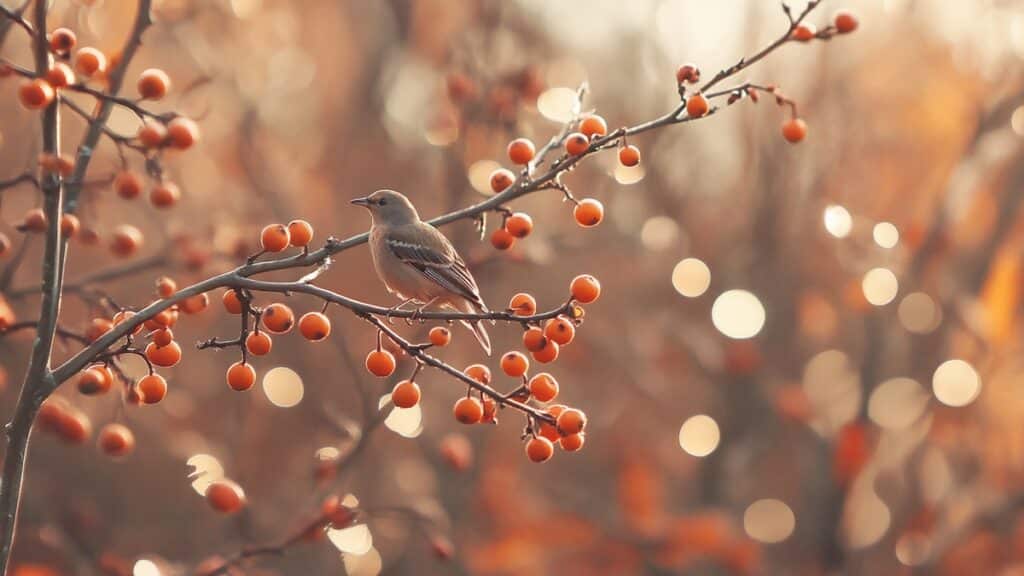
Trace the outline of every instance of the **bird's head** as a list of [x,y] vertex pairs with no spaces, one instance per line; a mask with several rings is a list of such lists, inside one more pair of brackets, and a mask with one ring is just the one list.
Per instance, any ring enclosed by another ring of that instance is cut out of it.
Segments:
[[365,197],[351,200],[352,204],[362,206],[370,211],[375,223],[389,225],[397,225],[413,223],[419,220],[418,213],[410,201],[401,193],[391,190],[383,189],[375,192]]

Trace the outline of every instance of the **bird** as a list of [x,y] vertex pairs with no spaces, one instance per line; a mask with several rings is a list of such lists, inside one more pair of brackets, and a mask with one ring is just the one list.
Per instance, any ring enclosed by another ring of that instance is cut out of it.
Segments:
[[[414,205],[402,193],[383,188],[365,197],[352,199],[352,204],[366,208],[371,213],[371,226],[368,243],[376,273],[389,291],[404,301],[393,309],[399,309],[411,302],[420,303],[419,312],[432,305],[467,313],[485,313],[490,312],[480,294],[477,283],[462,258],[448,239],[435,227],[422,221]],[[481,320],[461,322],[472,332],[487,355],[491,355],[490,340]]]

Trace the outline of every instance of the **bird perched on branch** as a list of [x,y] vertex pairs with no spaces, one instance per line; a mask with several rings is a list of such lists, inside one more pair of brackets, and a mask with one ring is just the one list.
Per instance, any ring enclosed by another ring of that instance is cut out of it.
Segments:
[[[377,274],[389,291],[404,300],[396,309],[410,302],[420,303],[419,311],[434,305],[468,313],[483,313],[488,311],[480,295],[477,284],[465,263],[447,238],[433,226],[422,221],[412,203],[401,193],[387,189],[379,190],[368,196],[351,200],[352,204],[363,206],[371,212],[372,220],[369,241],[369,247]],[[487,354],[492,354],[489,337],[481,321],[462,321],[472,332]]]

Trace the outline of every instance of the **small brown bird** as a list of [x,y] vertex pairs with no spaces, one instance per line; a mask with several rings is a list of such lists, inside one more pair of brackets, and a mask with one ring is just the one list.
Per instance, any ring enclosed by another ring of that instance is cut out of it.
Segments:
[[[421,311],[429,306],[435,305],[467,313],[481,313],[489,311],[481,298],[476,282],[460,256],[447,238],[433,226],[422,221],[412,203],[401,193],[386,189],[377,191],[367,197],[354,199],[350,203],[368,208],[372,217],[369,245],[376,272],[389,291],[404,300],[398,309],[410,302],[417,302]],[[471,330],[487,354],[492,354],[488,335],[481,321],[462,321]]]

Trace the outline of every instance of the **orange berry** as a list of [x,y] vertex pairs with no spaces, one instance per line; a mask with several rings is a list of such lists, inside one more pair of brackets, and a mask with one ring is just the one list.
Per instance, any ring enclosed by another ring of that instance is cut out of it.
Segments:
[[557,417],[557,428],[560,434],[566,436],[581,433],[586,425],[586,417],[582,411],[572,408],[563,410]]
[[56,62],[45,76],[45,80],[55,89],[64,88],[74,84],[76,80],[74,72],[69,65],[62,62]]
[[535,299],[532,295],[525,293],[517,293],[512,298],[509,305],[509,309],[517,316],[531,316],[535,314],[537,309],[537,304]]
[[549,339],[545,338],[544,345],[542,348],[532,353],[533,359],[538,362],[546,364],[556,360],[559,354],[560,348],[558,344]]
[[125,224],[115,228],[112,234],[110,248],[113,254],[123,257],[129,256],[135,253],[143,241],[142,233],[134,226]]
[[573,299],[582,304],[587,304],[596,301],[600,295],[601,289],[599,281],[591,275],[584,274],[578,276],[573,279],[570,285],[570,292]]
[[169,328],[162,328],[155,330],[152,336],[152,342],[156,344],[159,347],[164,347],[170,345],[173,341],[173,331]]
[[579,202],[574,209],[574,216],[578,224],[583,227],[592,227],[597,225],[603,220],[604,212],[603,204],[597,200],[588,198]]
[[175,306],[161,311],[145,322],[145,327],[151,330],[155,330],[161,328],[171,327],[176,324],[178,316],[178,312]]
[[270,352],[272,345],[272,339],[264,332],[252,332],[247,337],[245,343],[247,351],[253,355],[260,356],[265,355]]
[[457,103],[476,98],[478,90],[476,84],[470,77],[463,73],[459,72],[450,72],[446,78],[446,86],[449,97],[453,102]]
[[567,345],[573,340],[575,333],[575,326],[566,316],[559,316],[548,321],[545,326],[544,331],[545,336],[561,346]]
[[281,334],[289,332],[294,324],[294,315],[291,309],[286,305],[279,303],[274,303],[269,306],[263,311],[262,318],[263,325],[270,333]]
[[838,33],[845,34],[855,31],[859,26],[859,21],[853,14],[847,11],[839,11],[834,16],[834,24]]
[[356,517],[352,510],[343,504],[340,498],[336,495],[332,495],[325,499],[321,506],[321,516],[328,521],[332,528],[338,529],[342,529],[352,524]]
[[49,42],[51,51],[58,54],[67,54],[73,49],[77,42],[77,38],[74,32],[67,28],[62,27],[54,30],[49,36]]
[[45,232],[48,226],[48,220],[44,211],[38,207],[27,211],[23,220],[19,227],[20,230],[31,232]]
[[163,124],[154,120],[146,120],[140,128],[137,134],[137,137],[142,145],[147,148],[157,148],[164,145],[168,138],[168,132],[167,127]]
[[532,462],[541,463],[547,461],[553,456],[554,451],[552,441],[542,436],[540,437],[533,437],[525,444],[525,450],[528,457]]
[[378,377],[386,377],[391,375],[395,371],[396,363],[394,356],[386,350],[372,350],[367,356],[365,360],[365,365],[368,371]]
[[639,164],[641,157],[639,148],[633,145],[627,145],[619,150],[619,160],[622,165],[628,167],[633,167]]
[[263,228],[260,238],[262,249],[268,252],[279,252],[284,250],[289,246],[290,238],[288,227],[281,224],[272,224]]
[[137,82],[137,89],[141,98],[152,100],[160,100],[165,96],[170,89],[171,83],[170,78],[166,72],[160,69],[151,68],[145,70],[141,73]]
[[677,83],[682,84],[685,82],[693,84],[699,82],[700,78],[700,70],[695,64],[683,64],[677,69],[676,74]]
[[254,384],[256,380],[256,372],[252,366],[243,362],[236,362],[230,366],[226,373],[226,381],[230,388],[236,391],[244,391],[250,389]]
[[560,438],[559,442],[560,446],[564,451],[571,452],[579,451],[583,447],[585,440],[585,433],[581,433],[568,435]]
[[540,402],[548,402],[554,399],[558,395],[559,389],[559,385],[552,375],[545,373],[540,373],[531,378],[528,385],[531,395]]
[[575,131],[567,136],[565,142],[565,148],[567,153],[572,156],[577,156],[586,152],[589,147],[589,141],[585,135]]
[[109,331],[113,327],[113,323],[111,321],[104,318],[95,318],[91,320],[90,324],[85,333],[87,339],[91,342],[97,340]]
[[102,452],[109,456],[116,458],[124,457],[133,451],[135,444],[134,436],[130,429],[123,425],[115,423],[111,423],[103,427],[98,436],[98,445]]
[[169,298],[177,292],[177,283],[171,278],[167,276],[162,276],[156,280],[156,290],[158,295],[162,298]]
[[[542,422],[539,427],[538,434],[552,442],[558,442],[561,436],[555,426],[546,422]],[[557,418],[567,407],[563,405],[552,405],[547,408],[546,412],[551,416],[557,419]]]
[[81,393],[87,395],[98,395],[103,394],[109,391],[113,382],[113,376],[109,369],[102,365],[97,365],[84,370],[79,377],[77,383],[78,388]]
[[515,174],[507,169],[502,168],[494,171],[490,177],[490,185],[493,192],[499,193],[509,188],[515,182]]
[[97,49],[92,47],[83,47],[76,53],[74,65],[76,70],[85,77],[90,77],[105,72],[107,65],[107,60],[105,55]]
[[523,332],[523,340],[524,348],[531,352],[536,352],[541,350],[547,345],[547,340],[542,329],[538,327],[532,327]]
[[187,314],[195,314],[201,312],[207,308],[209,304],[209,297],[205,292],[197,295],[187,298],[181,302],[181,310]]
[[428,338],[432,345],[439,347],[447,346],[450,342],[451,338],[451,331],[447,328],[439,326],[433,328],[429,331]]
[[604,136],[607,132],[607,125],[602,116],[592,114],[584,117],[580,124],[579,130],[586,136],[591,139],[597,136]]
[[439,451],[443,460],[456,471],[465,471],[471,466],[473,458],[473,451],[472,446],[466,437],[461,434],[447,434],[441,441],[439,445]]
[[[114,314],[112,319],[112,323],[115,327],[124,322],[130,319],[136,315],[135,311],[126,310],[122,310]],[[143,326],[140,324],[134,327],[132,333],[135,334],[142,330]]]
[[693,117],[702,117],[708,113],[710,106],[706,98],[700,94],[695,94],[688,99],[686,103],[686,108],[688,116]]
[[181,193],[179,187],[173,183],[169,182],[163,182],[154,187],[150,193],[150,201],[152,205],[158,208],[164,208],[172,206],[179,200]]
[[232,289],[228,289],[223,293],[222,300],[223,304],[228,313],[233,314],[241,314],[243,308],[243,304],[236,291]]
[[303,337],[311,341],[321,341],[328,337],[331,332],[331,323],[327,316],[318,312],[310,312],[303,315],[299,321],[299,330]]
[[403,380],[396,385],[393,389],[391,399],[394,405],[399,408],[411,408],[419,403],[421,396],[420,388],[415,382],[408,380]]
[[515,243],[515,237],[504,228],[499,228],[494,230],[490,239],[492,244],[496,249],[503,250],[510,249]]
[[175,365],[180,361],[182,354],[180,346],[175,341],[165,346],[159,346],[152,341],[145,349],[146,356],[152,364],[162,367],[171,367]]
[[534,144],[529,139],[523,138],[517,138],[509,143],[507,150],[508,157],[514,164],[525,165],[529,163],[534,157],[536,152]]
[[529,367],[529,362],[525,355],[519,352],[511,351],[503,355],[500,361],[501,369],[508,375],[512,377],[519,377],[524,375],[527,371]]
[[792,33],[792,39],[802,42],[808,42],[814,39],[817,33],[816,27],[812,24],[808,23],[802,23],[796,27]]
[[54,100],[55,92],[52,86],[45,80],[37,78],[25,81],[19,88],[19,99],[22,105],[28,109],[34,110],[46,108]]
[[467,367],[464,372],[468,377],[482,384],[489,385],[492,379],[491,371],[488,367],[482,364],[474,364]]
[[480,422],[483,416],[483,405],[478,399],[471,397],[461,397],[454,405],[453,411],[456,420],[463,424],[471,425]]
[[161,375],[153,373],[143,377],[138,382],[136,386],[142,400],[146,404],[155,404],[160,402],[166,395],[168,387],[165,379]]
[[491,398],[484,398],[481,403],[483,410],[481,418],[481,423],[497,423],[497,404],[495,400]]
[[77,234],[81,227],[80,220],[73,214],[65,213],[61,215],[60,223],[61,233],[61,237],[68,239],[73,237]]
[[794,118],[785,122],[782,127],[782,133],[785,139],[791,143],[799,143],[806,137],[807,131],[806,123],[801,118]]
[[81,444],[85,442],[91,434],[92,429],[90,421],[86,415],[77,411],[65,411],[61,416],[56,423],[56,431],[63,441],[73,444]]
[[290,222],[287,226],[289,235],[290,244],[295,247],[304,247],[308,246],[312,239],[314,234],[314,230],[311,224],[305,220],[295,219]]
[[121,171],[115,178],[113,182],[114,189],[118,196],[125,199],[133,199],[138,197],[142,191],[142,183],[139,177],[131,171]]
[[236,483],[229,480],[221,480],[212,483],[208,486],[205,492],[205,497],[210,506],[215,510],[222,513],[229,514],[236,512],[245,506],[246,502],[245,495],[242,489]]
[[504,229],[515,238],[524,238],[532,232],[533,226],[532,218],[527,214],[523,212],[516,212],[506,219]]
[[191,119],[179,116],[170,121],[167,125],[167,137],[171,146],[177,149],[182,150],[188,149],[196,143],[200,137],[199,126]]

